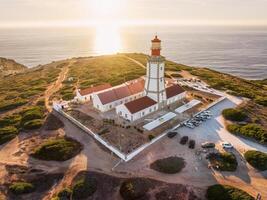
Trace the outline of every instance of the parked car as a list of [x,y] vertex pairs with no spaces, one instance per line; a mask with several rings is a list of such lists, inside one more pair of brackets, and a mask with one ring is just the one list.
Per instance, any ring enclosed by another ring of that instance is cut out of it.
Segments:
[[187,146],[191,149],[194,149],[195,147],[195,140],[189,140],[189,145]]
[[233,147],[233,145],[231,143],[227,142],[222,142],[222,147],[226,149],[232,149]]
[[201,144],[201,147],[204,148],[214,148],[215,146],[216,145],[212,142],[205,142]]
[[187,142],[189,138],[188,136],[183,136],[180,141],[180,144],[185,145]]
[[177,134],[177,132],[175,132],[171,131],[173,132],[168,132],[167,136],[169,137],[167,138],[172,138],[176,136]]

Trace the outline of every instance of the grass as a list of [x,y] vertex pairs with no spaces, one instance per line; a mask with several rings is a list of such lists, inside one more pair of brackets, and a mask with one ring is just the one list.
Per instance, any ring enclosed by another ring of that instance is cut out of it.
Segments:
[[209,159],[213,167],[214,168],[221,171],[234,171],[236,170],[238,165],[235,155],[227,152],[223,153],[214,153],[210,155]]
[[225,185],[216,184],[211,186],[207,189],[206,196],[208,200],[255,200],[254,198],[244,191],[237,188],[231,186]]
[[228,120],[235,121],[240,121],[238,122],[246,120],[248,117],[242,110],[231,108],[227,109],[224,109],[222,112],[223,117]]
[[38,147],[35,149],[32,155],[34,157],[41,160],[54,161],[65,161],[75,156],[81,151],[82,147],[80,143],[70,138],[56,138],[54,139],[50,139],[44,142]]
[[244,154],[245,158],[250,165],[257,169],[261,171],[267,170],[267,154],[262,152],[253,150],[250,150],[248,151]]
[[157,171],[168,174],[173,174],[178,173],[184,168],[186,164],[183,158],[177,157],[170,157],[166,158],[157,160],[150,165],[150,169],[151,168]]
[[206,68],[194,68],[190,73],[196,76],[197,76],[207,82],[211,87],[216,89],[228,91],[228,93],[238,96],[246,97],[251,99],[260,104],[266,106],[267,91],[265,86],[259,82],[247,80],[227,74],[219,72]]
[[14,182],[16,183],[12,183],[9,187],[9,189],[13,194],[17,195],[20,195],[29,193],[33,192],[35,188],[33,184],[26,182]]
[[121,185],[120,189],[120,193],[123,199],[126,200],[144,199],[148,199],[143,197],[147,196],[146,195],[149,189],[148,184],[146,180],[141,178],[132,178],[125,180]]
[[8,127],[0,128],[0,145],[1,145],[13,139],[18,135],[18,131],[17,128],[16,128],[12,126],[6,126]]
[[94,178],[85,177],[85,178],[79,180],[75,183],[74,184],[72,188],[73,195],[72,196],[74,200],[79,200],[88,198],[88,197],[93,195],[97,189],[97,180]]
[[243,136],[256,140],[261,143],[266,143],[267,141],[267,132],[265,128],[258,124],[251,123],[247,123],[249,124],[243,125],[231,124],[227,126],[227,130],[232,133],[235,134]]

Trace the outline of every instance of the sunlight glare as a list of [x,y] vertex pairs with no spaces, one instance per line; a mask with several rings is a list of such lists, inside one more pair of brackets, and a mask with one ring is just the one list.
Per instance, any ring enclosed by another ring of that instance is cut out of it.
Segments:
[[96,27],[95,46],[95,50],[99,55],[104,54],[111,54],[118,53],[121,49],[121,41],[119,32],[119,28],[114,25],[110,25],[106,24],[105,25],[99,26]]

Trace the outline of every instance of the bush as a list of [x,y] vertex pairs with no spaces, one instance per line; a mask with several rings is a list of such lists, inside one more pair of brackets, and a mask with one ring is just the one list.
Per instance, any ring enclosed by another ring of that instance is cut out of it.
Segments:
[[17,183],[13,183],[9,188],[9,189],[13,194],[18,195],[29,193],[33,192],[35,188],[34,187],[31,183],[23,182],[15,182]]
[[177,134],[177,132],[168,132],[167,136],[170,138],[172,138],[176,136]]
[[29,121],[25,123],[24,122],[23,128],[26,130],[32,130],[41,128],[43,124],[43,121],[40,119],[35,119],[30,121]]
[[237,188],[226,185],[223,185],[217,184],[212,186],[211,186],[207,189],[206,196],[208,200],[254,200],[254,198],[244,191]]
[[72,194],[72,190],[69,188],[65,188],[59,192],[57,196],[59,200],[70,200]]
[[0,128],[0,145],[1,145],[11,140],[17,136],[18,135],[18,131],[17,128],[11,126],[7,126],[9,127]]
[[150,169],[151,168],[155,170],[163,173],[172,174],[180,172],[185,166],[185,162],[183,158],[177,157],[170,157],[166,158],[157,160],[150,165]]
[[49,114],[49,115],[46,120],[45,125],[45,129],[48,130],[59,130],[57,129],[62,128],[64,127],[64,123],[56,116],[53,114]]
[[209,159],[213,167],[218,170],[223,171],[235,171],[237,169],[238,163],[234,154],[226,152],[227,153],[211,153],[209,157]]
[[261,105],[266,106],[267,106],[267,97],[263,97],[259,96],[260,97],[256,97],[255,102]]
[[228,131],[234,134],[237,134],[254,139],[262,143],[266,143],[267,141],[267,133],[266,131],[261,125],[249,123],[249,124],[243,126],[239,125],[232,124],[227,126]]
[[146,180],[141,178],[132,178],[123,182],[120,188],[120,193],[124,200],[132,200],[139,199],[145,197],[146,194],[149,188]]
[[195,140],[189,140],[189,145],[187,146],[191,149],[194,149],[195,147]]
[[47,141],[42,144],[36,149],[32,155],[34,157],[43,160],[44,160],[65,161],[75,156],[81,151],[82,147],[80,143],[72,139],[68,138],[60,138],[56,139],[51,139]]
[[27,122],[31,120],[38,119],[42,119],[44,116],[43,112],[42,112],[40,107],[31,107],[33,108],[28,108],[28,109],[23,111],[22,113],[22,117],[21,122],[23,125],[26,121]]
[[93,195],[97,189],[97,183],[96,179],[92,178],[90,178],[86,177],[76,182],[73,186],[72,191],[73,189],[73,194],[72,196],[74,200],[78,200],[87,198],[88,197]]
[[262,152],[253,150],[250,150],[248,151],[244,154],[245,158],[250,165],[257,169],[261,171],[267,170],[267,154]]
[[243,121],[248,117],[243,111],[236,109],[228,108],[230,109],[226,109],[222,111],[222,114],[225,119],[233,121]]
[[12,114],[14,115],[7,116],[1,119],[0,120],[0,127],[13,126],[19,126],[21,120],[21,116],[17,114]]
[[27,101],[19,99],[20,100],[16,100],[8,102],[0,103],[0,111],[6,111],[14,109],[27,103]]
[[185,145],[187,142],[189,138],[188,136],[183,136],[180,140],[180,144]]
[[156,137],[154,135],[150,134],[149,136],[148,134],[148,138],[150,141],[154,139]]

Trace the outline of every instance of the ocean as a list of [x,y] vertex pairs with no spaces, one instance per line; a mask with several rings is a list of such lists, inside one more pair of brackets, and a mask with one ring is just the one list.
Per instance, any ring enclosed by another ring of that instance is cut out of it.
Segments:
[[93,28],[77,27],[69,28],[0,28],[0,57],[10,58],[29,67],[33,67],[42,64],[46,64],[54,61],[73,57],[92,56],[104,54],[110,54],[118,52],[140,52],[150,54],[150,41],[156,33],[162,41],[162,54],[168,59],[181,63],[193,66],[202,67],[206,67],[248,79],[267,79],[267,27],[229,27],[181,26],[136,26],[119,28],[119,27],[104,26]]

